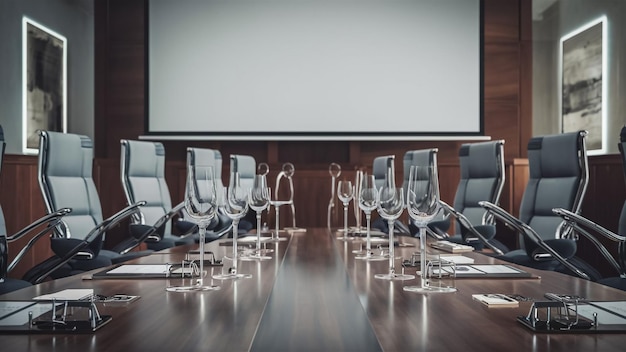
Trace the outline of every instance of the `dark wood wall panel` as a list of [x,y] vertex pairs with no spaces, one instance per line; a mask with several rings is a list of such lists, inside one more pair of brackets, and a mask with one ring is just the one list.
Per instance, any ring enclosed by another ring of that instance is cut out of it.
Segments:
[[520,47],[517,42],[510,44],[493,44],[485,45],[484,63],[485,67],[484,98],[486,102],[497,101],[504,101],[512,103],[518,103],[520,95],[519,89],[520,81],[519,69],[520,65]]
[[485,43],[512,42],[519,40],[520,34],[520,15],[519,10],[522,3],[526,2],[530,3],[532,1],[524,0],[483,0],[484,6],[484,39]]

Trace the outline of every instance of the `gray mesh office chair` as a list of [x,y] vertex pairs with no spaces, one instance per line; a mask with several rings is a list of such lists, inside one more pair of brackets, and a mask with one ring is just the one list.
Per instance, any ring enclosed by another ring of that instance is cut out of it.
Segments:
[[576,241],[569,237],[571,230],[560,217],[552,212],[552,208],[564,208],[575,213],[579,212],[588,182],[588,174],[587,155],[585,142],[587,131],[577,132],[531,138],[528,144],[528,155],[530,175],[520,206],[520,218],[516,218],[495,204],[485,201],[478,202],[498,219],[517,231],[520,235],[520,249],[509,251],[505,246],[500,246],[504,253],[497,258],[526,266],[546,270],[554,270],[561,264],[576,275],[588,279],[592,279],[591,275],[580,270],[569,261],[576,254]]
[[[0,294],[11,292],[41,281],[48,275],[66,262],[69,258],[63,261],[64,258],[58,258],[54,261],[49,261],[46,266],[41,268],[39,276],[32,277],[33,282],[8,277],[8,275],[42,236],[50,233],[56,225],[58,225],[64,215],[68,214],[72,210],[65,208],[54,212],[38,219],[12,235],[8,235],[7,232],[4,214],[0,206]],[[32,237],[13,259],[9,264],[8,244],[22,238],[28,235]],[[6,145],[2,128],[0,125],[0,172]]]
[[[443,208],[456,219],[455,233],[451,234],[447,241],[475,246],[476,249],[482,249],[485,245],[499,254],[503,254],[499,247],[490,242],[496,234],[495,221],[484,208],[479,205],[479,201],[488,201],[494,204],[498,204],[504,185],[505,178],[504,167],[504,140],[463,144],[459,150],[459,156],[461,176],[454,199],[453,208],[442,201]],[[444,225],[430,227],[441,235],[447,235],[448,229]]]
[[147,229],[135,237],[130,236],[111,250],[102,249],[106,231],[136,212],[145,202],[136,202],[107,219],[103,219],[100,201],[92,176],[93,148],[91,140],[87,136],[41,131],[40,138],[38,169],[39,184],[48,213],[53,213],[56,209],[69,208],[73,211],[64,217],[61,225],[56,228],[51,243],[52,251],[61,257],[86,241],[88,245],[77,252],[69,262],[69,271],[63,271],[61,267],[57,275],[63,276],[108,265],[150,254],[152,251],[131,251],[155,230]]
[[177,236],[172,234],[172,220],[181,210],[184,206],[184,201],[173,207],[168,186],[165,179],[165,150],[162,143],[156,142],[125,140],[121,140],[121,176],[124,192],[128,203],[132,204],[140,200],[146,201],[146,205],[141,207],[138,215],[134,216],[130,231],[141,232],[147,226],[157,226],[158,230],[145,240],[148,248],[154,250],[160,250],[180,245],[193,243],[193,238]]
[[[602,284],[623,290],[626,290],[626,200],[621,210],[618,225],[618,233],[615,233],[579,215],[565,209],[559,208],[553,209],[554,213],[562,217],[574,229],[575,233],[582,235],[588,239],[597,248],[600,253],[608,262],[616,272],[618,276],[600,278],[597,281]],[[622,164],[625,177],[626,175],[626,126],[621,129],[620,138],[619,149],[622,159]],[[594,234],[604,237],[617,244],[617,258],[614,258],[610,252]],[[588,264],[574,261],[573,264],[581,270],[586,271],[590,270]]]

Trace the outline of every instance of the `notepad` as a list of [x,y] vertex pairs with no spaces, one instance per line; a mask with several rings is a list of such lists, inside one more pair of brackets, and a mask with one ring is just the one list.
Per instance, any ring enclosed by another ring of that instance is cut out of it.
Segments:
[[474,248],[471,246],[460,244],[455,243],[447,241],[438,241],[431,244],[432,247],[441,250],[452,253],[456,253],[469,252],[474,251]]
[[460,255],[451,255],[443,256],[443,255],[439,258],[443,261],[452,262],[456,264],[472,264],[474,263],[474,259]]
[[492,308],[518,307],[520,302],[503,294],[473,294],[472,298],[480,302],[486,306]]
[[69,301],[85,300],[92,297],[94,293],[94,289],[67,289],[53,293],[38,296],[33,298],[33,300],[46,300]]

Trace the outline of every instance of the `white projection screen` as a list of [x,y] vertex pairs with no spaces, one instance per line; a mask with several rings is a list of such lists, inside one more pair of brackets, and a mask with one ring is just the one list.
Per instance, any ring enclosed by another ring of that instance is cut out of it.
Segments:
[[343,138],[444,136],[482,136],[481,0],[149,0],[147,136],[202,136],[230,139],[257,137],[286,138]]

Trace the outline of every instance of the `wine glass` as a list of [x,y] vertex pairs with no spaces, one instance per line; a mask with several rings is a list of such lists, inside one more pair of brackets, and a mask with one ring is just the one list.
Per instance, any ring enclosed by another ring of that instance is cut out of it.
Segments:
[[374,278],[392,280],[405,280],[414,279],[415,275],[401,274],[397,274],[395,271],[395,260],[394,231],[394,223],[399,218],[403,211],[405,206],[404,199],[404,192],[402,188],[397,188],[387,184],[380,189],[378,195],[377,211],[382,218],[388,221],[389,235],[389,274],[376,274]]
[[381,260],[385,259],[384,256],[378,256],[374,255],[371,249],[371,236],[370,232],[371,216],[372,211],[376,209],[378,198],[378,193],[376,188],[374,175],[364,174],[361,185],[360,192],[358,196],[359,206],[366,216],[366,248],[364,252],[362,251],[356,257],[357,259],[374,260]]
[[289,176],[293,175],[293,164],[289,163],[284,164],[282,169],[277,176],[274,191],[274,197],[270,200],[270,204],[274,207],[275,211],[275,231],[270,241],[275,242],[284,241],[288,239],[284,237],[279,237],[280,229],[280,206],[285,205],[291,204],[293,207],[293,187],[292,183],[289,184],[290,187],[288,191],[288,195],[287,199],[280,199],[279,194],[280,187],[281,181],[284,177],[288,182],[291,182],[291,178],[288,178],[287,173],[290,173]]
[[287,178],[289,184],[290,196],[290,201],[289,205],[291,209],[292,221],[292,227],[285,227],[285,230],[292,232],[306,232],[306,229],[302,228],[303,229],[296,227],[296,214],[294,200],[294,192],[295,194],[294,186],[293,177],[295,173],[295,167],[292,163],[288,162],[283,164],[281,173]]
[[244,217],[248,209],[248,194],[247,190],[241,187],[238,173],[234,171],[231,175],[230,187],[226,188],[220,193],[219,204],[222,210],[232,221],[233,232],[232,251],[232,264],[227,273],[218,274],[213,276],[214,279],[229,279],[250,278],[253,276],[249,274],[241,274],[237,272],[238,250],[237,240],[238,236],[238,226],[240,219]]
[[336,192],[336,180],[341,174],[341,166],[336,163],[331,163],[329,166],[329,173],[331,176],[331,195],[328,206],[327,211],[327,227],[329,231],[330,231],[335,219],[337,217],[335,204],[336,202],[335,194]]
[[217,197],[213,167],[211,166],[198,165],[188,162],[187,179],[185,194],[185,208],[190,217],[197,223],[199,232],[199,248],[200,252],[199,265],[199,277],[196,283],[190,286],[169,286],[166,291],[177,292],[203,291],[219,289],[219,286],[211,285],[204,285],[204,257],[205,253],[204,249],[206,228],[217,212]]
[[338,182],[337,193],[339,200],[343,203],[344,209],[344,221],[343,236],[338,238],[340,240],[345,240],[343,241],[352,240],[355,238],[348,236],[348,206],[350,202],[354,196],[354,188],[352,182],[348,180],[342,180]]
[[267,259],[271,259],[271,257],[265,255],[273,251],[270,249],[261,249],[261,215],[264,210],[267,209],[270,203],[270,189],[267,187],[266,174],[255,175],[253,186],[249,191],[248,204],[250,208],[256,212],[257,226],[257,235],[256,248],[254,253],[249,257],[262,260]]
[[436,286],[431,286],[427,277],[426,258],[426,231],[427,225],[438,213],[440,208],[439,199],[439,190],[437,170],[436,165],[430,165],[428,166],[411,166],[408,185],[407,196],[407,210],[410,217],[419,228],[420,232],[420,265],[421,279],[420,286],[405,286],[403,289],[407,291],[423,293],[450,292],[455,292],[456,288],[452,287]]

